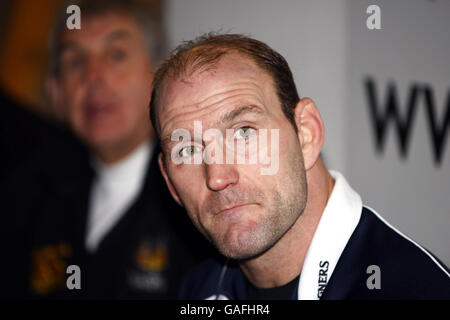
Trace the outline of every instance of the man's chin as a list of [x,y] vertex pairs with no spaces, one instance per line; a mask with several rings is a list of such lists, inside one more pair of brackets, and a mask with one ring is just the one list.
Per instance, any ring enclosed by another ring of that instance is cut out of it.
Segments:
[[82,136],[82,139],[85,143],[91,150],[96,151],[113,150],[118,148],[116,147],[122,145],[121,141],[121,137],[118,137],[117,134],[111,133],[100,133],[96,134],[89,134]]
[[221,254],[230,259],[237,260],[249,260],[255,258],[259,256],[267,250],[265,249],[257,249],[241,248],[237,250],[228,248],[218,248],[221,253]]
[[249,260],[258,256],[260,254],[256,254],[253,252],[244,252],[240,251],[242,252],[222,252],[222,254],[226,257],[230,259],[242,261],[243,260]]
[[203,230],[205,237],[210,240],[221,254],[230,259],[242,260],[249,259],[256,257],[264,252],[274,244],[270,240],[264,237],[266,233],[260,221],[254,219],[248,220],[242,219],[237,222],[227,224],[226,221],[221,221],[213,227],[207,228],[199,228],[199,230]]
[[234,239],[232,240],[228,239],[219,243],[215,244],[217,248],[222,254],[228,258],[236,260],[246,260],[254,258],[258,256],[267,250],[269,246],[264,246],[253,241],[241,241]]
[[92,147],[113,144],[116,142],[121,140],[121,138],[124,134],[123,126],[117,125],[110,123],[103,123],[95,125],[91,124],[83,123],[85,124],[73,125],[72,128],[76,133],[87,145]]

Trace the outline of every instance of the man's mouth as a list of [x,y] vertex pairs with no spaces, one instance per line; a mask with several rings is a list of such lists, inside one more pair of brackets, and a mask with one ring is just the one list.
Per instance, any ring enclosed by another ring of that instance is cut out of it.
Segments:
[[219,219],[220,223],[224,223],[228,224],[239,223],[250,218],[248,214],[250,209],[254,206],[259,205],[256,203],[241,203],[221,208],[214,216]]
[[102,119],[110,114],[114,108],[112,103],[99,103],[95,102],[97,103],[87,103],[85,107],[85,115],[88,120],[93,121],[101,120]]
[[252,205],[256,205],[256,203],[238,203],[240,204],[236,204],[224,207],[219,210],[216,214],[226,214],[233,211],[243,209],[248,206]]

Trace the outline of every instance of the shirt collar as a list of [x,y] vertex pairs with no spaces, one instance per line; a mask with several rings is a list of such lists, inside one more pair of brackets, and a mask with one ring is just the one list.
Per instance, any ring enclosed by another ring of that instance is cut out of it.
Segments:
[[125,158],[113,164],[105,164],[95,157],[91,157],[91,162],[97,174],[99,179],[108,183],[112,183],[115,182],[120,183],[124,180],[128,180],[130,179],[134,180],[141,176],[153,151],[153,144],[149,141],[145,141],[134,150]]
[[357,225],[361,217],[362,205],[362,201],[360,197],[350,186],[345,179],[342,174],[336,171],[330,170],[330,174],[334,178],[335,182],[333,189],[307,252],[301,275],[299,282],[297,298],[301,300],[318,300],[322,294],[345,247]]

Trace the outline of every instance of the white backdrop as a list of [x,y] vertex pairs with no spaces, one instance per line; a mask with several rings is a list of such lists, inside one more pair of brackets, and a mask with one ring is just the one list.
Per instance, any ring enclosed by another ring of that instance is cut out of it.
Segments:
[[[428,88],[434,98],[436,134],[444,124],[444,112],[448,109],[446,101],[450,88],[450,17],[450,1],[410,0],[385,1],[335,0],[274,1],[268,0],[170,0],[165,9],[172,47],[184,40],[189,40],[205,32],[220,31],[246,34],[265,42],[283,55],[292,68],[300,95],[313,97],[325,121],[326,139],[323,154],[328,167],[339,170],[345,174],[351,184],[361,195],[365,203],[375,209],[401,231],[426,247],[450,266],[450,137],[442,142],[441,162],[438,166],[433,155],[433,141],[426,108],[424,88]],[[398,102],[395,106],[398,110],[401,119],[406,119],[407,101],[415,84],[417,88],[416,112],[410,127],[407,157],[401,158],[395,122],[386,125],[386,134],[383,152],[376,152],[374,120],[371,116],[365,79],[371,79],[376,89],[377,109],[380,116],[384,113],[388,84],[395,87]],[[371,4],[378,4],[381,10],[381,30],[368,30],[366,26],[366,8]]]
[[[428,86],[434,97],[436,131],[445,124],[444,117],[446,110],[450,112],[450,107],[447,103],[450,92],[450,1],[408,0],[398,1],[350,1],[350,45],[349,49],[350,67],[350,95],[351,109],[346,128],[346,144],[348,176],[367,203],[375,208],[393,224],[437,255],[450,266],[450,121],[446,123],[447,138],[442,144],[443,152],[439,166],[434,159],[432,131],[429,124],[424,88]],[[376,85],[379,113],[384,113],[389,84],[396,89],[397,101],[396,106],[402,120],[406,120],[408,105],[414,86],[418,88],[415,106],[416,113],[410,125],[408,153],[403,159],[400,155],[400,146],[394,121],[387,125],[384,152],[377,153],[375,147],[374,121],[369,112],[368,100],[364,80],[368,76]],[[369,4],[375,2],[381,7],[382,30],[369,30],[365,27],[365,17],[361,14]]]

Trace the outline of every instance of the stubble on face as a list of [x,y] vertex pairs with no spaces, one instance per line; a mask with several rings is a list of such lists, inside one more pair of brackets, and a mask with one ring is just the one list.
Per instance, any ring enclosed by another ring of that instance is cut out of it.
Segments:
[[[262,203],[263,204],[261,218],[257,223],[228,225],[226,232],[222,233],[221,237],[212,237],[214,244],[223,255],[229,258],[240,260],[250,259],[261,255],[275,245],[292,227],[305,209],[307,197],[307,189],[305,172],[301,155],[291,154],[289,157],[287,175],[280,176],[267,183],[272,183],[272,187],[266,191],[266,196]],[[254,189],[252,193],[263,194]]]

